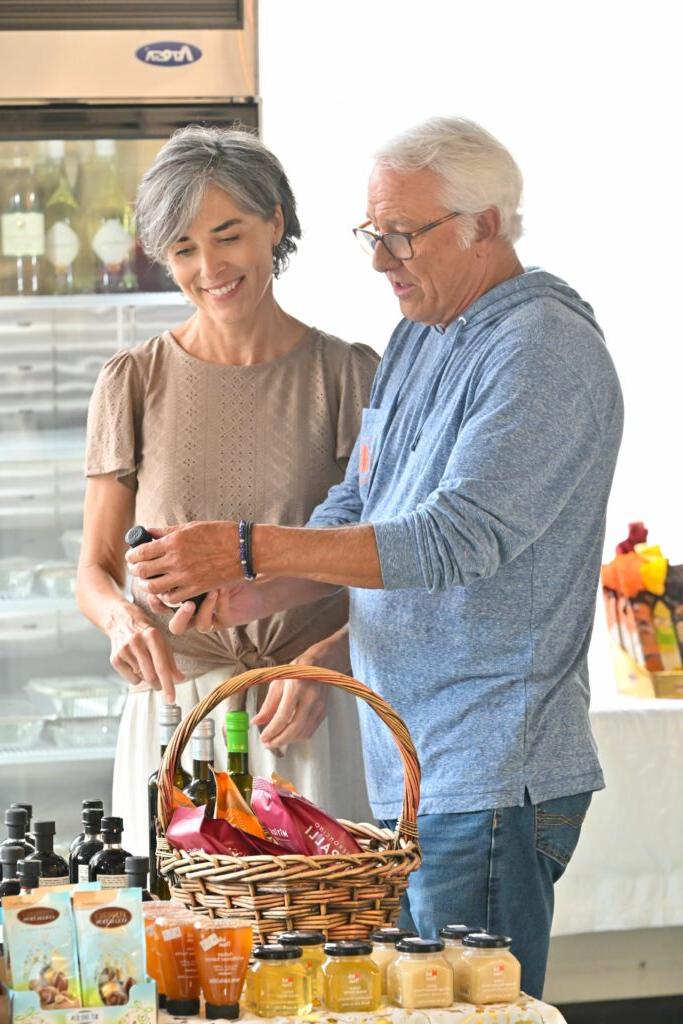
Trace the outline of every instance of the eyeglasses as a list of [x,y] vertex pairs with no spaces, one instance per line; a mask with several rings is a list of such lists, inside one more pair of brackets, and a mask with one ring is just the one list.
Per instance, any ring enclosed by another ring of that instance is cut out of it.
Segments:
[[366,253],[372,256],[378,243],[382,243],[387,251],[393,258],[404,261],[414,258],[412,239],[462,214],[462,210],[451,213],[412,232],[396,232],[378,233],[366,230],[371,223],[370,219],[352,231]]

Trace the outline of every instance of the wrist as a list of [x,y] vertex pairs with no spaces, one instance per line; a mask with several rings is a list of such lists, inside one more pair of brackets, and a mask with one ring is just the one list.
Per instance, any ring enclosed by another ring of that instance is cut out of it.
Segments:
[[112,602],[101,625],[102,631],[107,635],[118,628],[123,622],[130,622],[133,617],[139,610],[137,606],[123,597]]

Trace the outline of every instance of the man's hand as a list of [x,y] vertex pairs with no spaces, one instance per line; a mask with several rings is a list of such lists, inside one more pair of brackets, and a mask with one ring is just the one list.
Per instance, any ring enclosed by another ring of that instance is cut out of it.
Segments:
[[[262,728],[261,741],[268,748],[282,748],[288,744],[310,739],[326,716],[329,688],[326,684],[306,680],[284,679],[271,682],[266,698],[258,714],[252,717],[252,723]],[[314,665],[346,673],[350,671],[348,640],[348,627],[344,627],[335,634],[313,645],[294,660],[294,664]]]
[[162,529],[150,528],[149,532],[158,539],[130,550],[125,554],[129,570],[140,582],[139,586],[151,595],[163,595],[166,600],[176,603],[242,579],[242,569],[239,557],[238,528],[236,522],[197,522]]

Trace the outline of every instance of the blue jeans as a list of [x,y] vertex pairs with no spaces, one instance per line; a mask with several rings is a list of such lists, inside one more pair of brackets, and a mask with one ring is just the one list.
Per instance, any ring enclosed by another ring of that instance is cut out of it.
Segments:
[[[445,924],[461,923],[512,936],[512,951],[522,963],[522,988],[529,996],[542,997],[554,903],[554,883],[561,877],[575,849],[592,794],[588,792],[531,805],[528,795],[524,806],[465,813],[418,815],[418,827],[423,858],[421,868],[410,876],[409,887],[405,895],[399,925],[416,931],[421,937],[434,937]],[[395,821],[383,821],[384,826],[395,829]]]

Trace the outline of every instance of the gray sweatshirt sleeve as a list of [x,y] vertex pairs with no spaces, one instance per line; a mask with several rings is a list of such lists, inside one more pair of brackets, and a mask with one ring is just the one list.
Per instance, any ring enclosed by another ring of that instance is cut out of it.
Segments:
[[437,488],[412,511],[374,524],[385,589],[425,588],[432,593],[493,576],[499,568],[513,560],[553,523],[593,460],[600,445],[600,430],[586,385],[565,362],[542,345],[503,345],[478,384]]
[[308,527],[327,527],[349,525],[359,522],[362,511],[362,502],[358,487],[358,473],[360,438],[357,438],[349,459],[344,480],[330,489],[324,501],[314,509],[307,524]]

